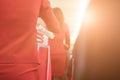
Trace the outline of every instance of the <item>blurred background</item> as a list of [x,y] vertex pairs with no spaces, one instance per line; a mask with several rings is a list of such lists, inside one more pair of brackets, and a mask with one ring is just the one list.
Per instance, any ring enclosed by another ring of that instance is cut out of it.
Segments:
[[78,32],[80,28],[80,27],[82,24],[82,20],[87,7],[89,3],[89,0],[50,0],[52,8],[53,7],[58,7],[62,9],[65,19],[65,21],[68,25],[70,30],[71,46],[72,49],[72,45],[73,46],[75,41],[78,34]]

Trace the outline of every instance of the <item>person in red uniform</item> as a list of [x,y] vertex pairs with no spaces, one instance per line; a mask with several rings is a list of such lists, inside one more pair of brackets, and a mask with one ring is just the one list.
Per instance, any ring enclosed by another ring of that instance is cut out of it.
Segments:
[[50,9],[50,4],[48,0],[0,0],[0,80],[39,80],[39,76],[40,76],[38,71],[40,64],[38,57],[39,54],[38,54],[36,46],[36,25],[38,16],[40,16],[46,23],[48,27],[47,28],[52,31],[55,32],[59,31],[59,28],[57,27],[58,23],[56,18],[53,13],[51,7]]
[[64,19],[63,14],[60,8],[54,8],[53,10],[55,15],[56,15],[57,18],[59,22],[60,28],[60,32],[58,33],[54,33],[55,37],[53,40],[49,40],[50,49],[51,57],[52,70],[52,74],[53,78],[57,77],[59,78],[63,77],[66,69],[67,55],[67,50],[69,49],[70,45],[70,37],[69,30],[67,24],[64,23]]

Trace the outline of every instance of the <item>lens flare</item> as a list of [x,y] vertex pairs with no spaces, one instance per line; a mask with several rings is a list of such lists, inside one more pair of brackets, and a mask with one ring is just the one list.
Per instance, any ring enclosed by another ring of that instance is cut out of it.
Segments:
[[81,3],[79,7],[78,5],[79,9],[77,13],[79,14],[77,14],[78,16],[77,22],[76,23],[80,24],[74,28],[76,28],[74,32],[74,37],[71,38],[77,39],[76,38],[77,36],[83,22],[83,19],[85,15],[87,8],[90,2],[90,0],[83,0],[79,3]]

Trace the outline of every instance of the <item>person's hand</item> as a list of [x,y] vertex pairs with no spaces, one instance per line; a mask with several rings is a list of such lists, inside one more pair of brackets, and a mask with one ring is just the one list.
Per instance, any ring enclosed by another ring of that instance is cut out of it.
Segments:
[[64,48],[67,50],[69,50],[70,46],[68,44],[64,44]]
[[43,43],[43,35],[45,34],[41,33],[43,32],[37,31],[37,43]]

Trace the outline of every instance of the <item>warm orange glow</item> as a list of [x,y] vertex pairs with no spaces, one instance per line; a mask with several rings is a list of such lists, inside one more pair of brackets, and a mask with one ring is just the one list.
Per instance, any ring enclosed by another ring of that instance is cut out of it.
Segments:
[[95,22],[97,20],[95,19],[96,17],[95,18],[96,14],[92,11],[89,12],[89,10],[85,15],[84,21],[86,25],[88,24],[89,25]]

